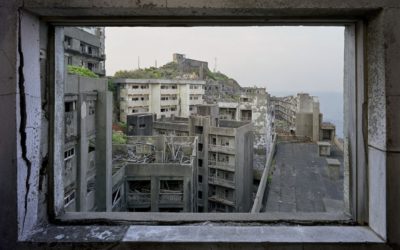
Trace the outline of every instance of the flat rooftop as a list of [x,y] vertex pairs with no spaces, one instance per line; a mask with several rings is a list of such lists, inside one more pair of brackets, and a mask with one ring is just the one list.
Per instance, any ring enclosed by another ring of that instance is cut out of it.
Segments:
[[204,85],[206,82],[203,80],[198,80],[178,79],[141,79],[121,78],[116,78],[118,79],[113,79],[113,82],[116,83],[136,84],[195,84]]
[[[343,205],[343,195],[344,191],[343,184],[343,152],[338,149],[334,144],[331,148],[331,155],[327,157],[318,156],[318,147],[316,143],[281,142],[277,144],[275,159],[275,164],[271,166],[273,170],[271,182],[269,185],[268,193],[264,207],[264,212],[340,212],[344,210]],[[330,177],[330,173],[327,164],[327,158],[336,159],[340,162],[340,170],[339,179],[334,179]]]

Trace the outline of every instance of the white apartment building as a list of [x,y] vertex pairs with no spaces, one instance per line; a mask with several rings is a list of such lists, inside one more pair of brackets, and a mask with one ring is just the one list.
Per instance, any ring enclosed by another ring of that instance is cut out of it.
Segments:
[[122,78],[120,79],[114,79],[114,83],[118,86],[120,115],[120,121],[125,122],[128,114],[147,112],[154,113],[159,117],[163,116],[168,117],[175,116],[186,117],[195,112],[196,106],[194,105],[203,104],[203,101],[205,81],[199,80],[181,80],[159,79],[128,79]]

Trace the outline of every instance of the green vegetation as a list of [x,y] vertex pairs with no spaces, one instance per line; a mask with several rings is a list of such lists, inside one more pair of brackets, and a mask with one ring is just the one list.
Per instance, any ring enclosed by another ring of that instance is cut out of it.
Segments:
[[92,78],[99,78],[99,76],[92,71],[87,68],[73,65],[68,65],[68,73]]
[[[181,75],[181,72],[179,72],[177,63],[173,62],[170,62],[158,68],[153,67],[141,69],[133,70],[124,70],[118,71],[114,74],[114,78],[121,78],[144,79],[173,79]],[[235,85],[239,87],[239,84],[233,79],[220,72],[213,72],[207,69],[206,75],[206,79],[211,80],[217,81],[221,81],[225,84],[229,86]],[[194,74],[198,75],[198,70],[194,68],[192,72],[186,72],[186,74]]]
[[224,74],[218,71],[219,72],[213,72],[209,70],[207,70],[206,74],[209,79],[219,81],[223,81],[234,80],[230,78]]
[[121,128],[125,130],[127,128],[127,124],[123,122],[118,122],[118,124]]
[[115,93],[116,91],[116,87],[112,80],[110,78],[108,81],[108,91],[113,92],[111,93]]
[[113,130],[112,137],[112,143],[115,144],[125,144],[127,143],[127,139],[125,135],[123,133],[119,132],[114,132]]
[[114,75],[115,78],[123,78],[144,79],[162,79],[160,78],[168,79],[172,79],[176,78],[179,74],[177,66],[177,64],[173,62],[170,62],[158,68],[152,67],[143,69],[131,70],[125,70],[117,71]]

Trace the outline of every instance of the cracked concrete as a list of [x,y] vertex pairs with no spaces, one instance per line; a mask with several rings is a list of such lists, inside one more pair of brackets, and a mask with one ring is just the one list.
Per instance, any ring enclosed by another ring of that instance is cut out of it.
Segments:
[[27,138],[26,129],[27,119],[26,104],[25,89],[24,66],[24,57],[22,49],[21,32],[21,11],[19,11],[18,39],[18,52],[19,56],[18,77],[19,81],[18,82],[19,91],[20,107],[20,125],[19,129],[20,137],[20,144],[22,152],[22,157],[26,165],[27,169],[27,174],[25,182],[25,188],[26,188],[25,192],[24,207],[25,213],[22,224],[22,228],[24,228],[25,224],[27,210],[28,204],[28,197],[30,190],[30,186],[29,182],[30,180],[32,163],[27,156],[27,144],[26,142]]

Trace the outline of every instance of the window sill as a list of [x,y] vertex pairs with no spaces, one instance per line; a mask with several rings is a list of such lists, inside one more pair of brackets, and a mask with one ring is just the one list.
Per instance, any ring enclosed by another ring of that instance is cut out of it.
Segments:
[[210,224],[198,224],[200,225],[180,226],[154,226],[140,225],[130,226],[126,225],[116,226],[59,226],[51,225],[36,232],[28,241],[34,243],[52,243],[56,242],[65,243],[116,243],[120,242],[133,243],[275,243],[301,243],[378,243],[385,243],[385,241],[378,236],[368,227],[356,226],[283,226],[279,225],[269,226],[229,226]]

